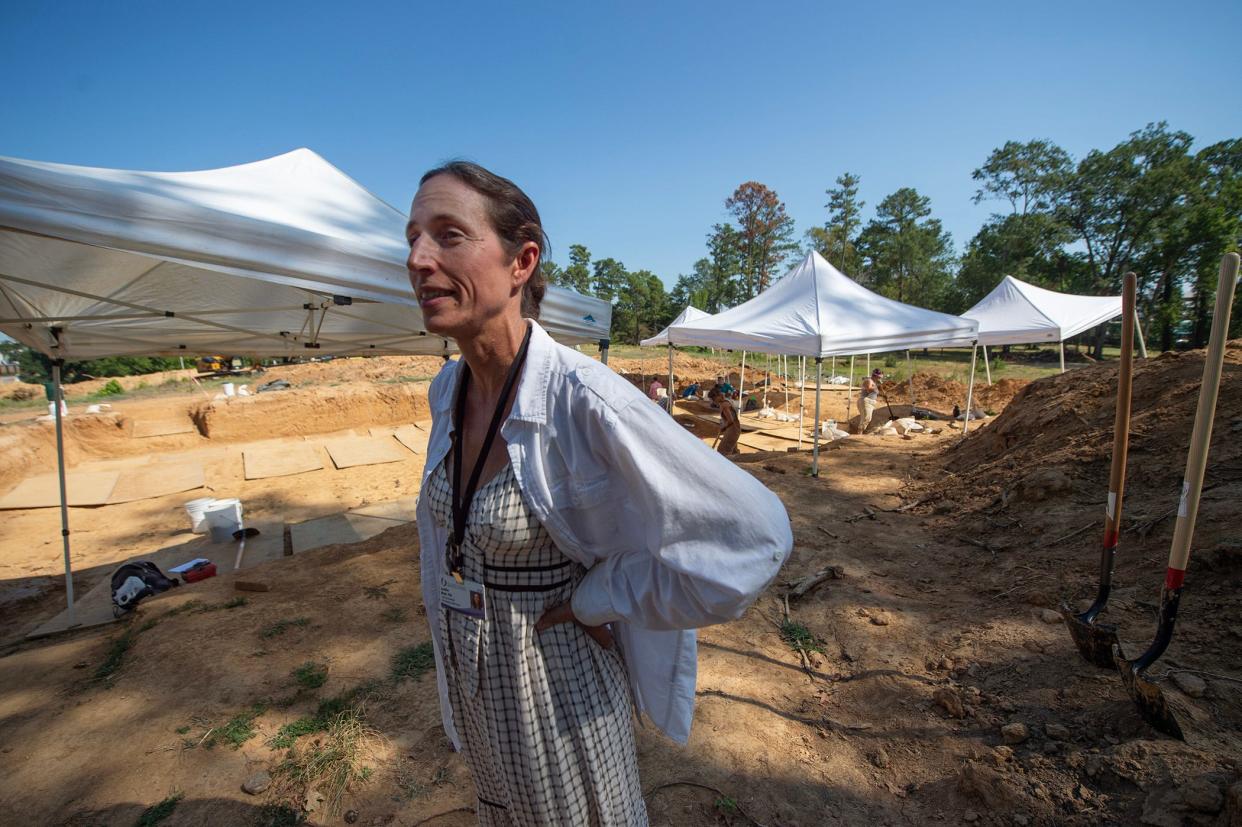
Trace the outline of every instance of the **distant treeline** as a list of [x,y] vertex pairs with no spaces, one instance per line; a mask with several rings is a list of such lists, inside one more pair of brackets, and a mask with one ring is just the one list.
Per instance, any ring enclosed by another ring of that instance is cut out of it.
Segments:
[[[181,362],[176,358],[146,357],[111,357],[99,359],[80,361],[67,361],[62,368],[62,380],[67,383],[90,378],[128,376],[178,369]],[[17,364],[21,381],[32,383],[51,381],[51,360],[43,354],[17,342],[0,342],[0,354],[6,361]],[[192,367],[193,361],[187,363]]]
[[[1210,324],[1220,256],[1242,244],[1242,139],[1230,139],[1193,151],[1194,138],[1161,122],[1139,130],[1108,151],[1094,150],[1077,161],[1050,140],[1012,141],[993,151],[972,176],[979,186],[973,200],[999,207],[959,254],[925,196],[906,186],[884,197],[864,224],[858,176],[845,172],[827,189],[824,220],[799,235],[779,196],[761,182],[745,181],[723,203],[732,220],[714,225],[707,234],[706,254],[667,292],[659,276],[646,270],[630,271],[615,258],[593,259],[586,246],[571,245],[566,266],[544,262],[548,280],[613,302],[612,336],[615,341],[633,343],[660,330],[689,303],[712,314],[755,296],[812,248],[871,290],[911,304],[952,313],[963,312],[990,291],[1006,274],[1062,292],[1099,295],[1118,294],[1125,271],[1138,273],[1141,315],[1148,342],[1161,350],[1204,346]],[[1101,327],[1090,342],[1098,353],[1105,338]],[[1234,336],[1242,329],[1242,313],[1234,312]]]

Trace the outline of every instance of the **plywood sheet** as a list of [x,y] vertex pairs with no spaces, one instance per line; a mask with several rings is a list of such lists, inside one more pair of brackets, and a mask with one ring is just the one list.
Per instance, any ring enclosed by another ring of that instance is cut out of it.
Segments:
[[394,439],[387,437],[344,437],[325,441],[324,445],[337,469],[342,469],[357,466],[379,464],[401,461],[410,458],[409,453]]
[[158,462],[136,469],[122,472],[108,500],[109,504],[122,503],[168,495],[200,488],[205,485],[205,477],[203,465],[195,463]]
[[430,434],[416,426],[410,424],[396,429],[394,436],[399,442],[411,451],[418,454],[426,454]]
[[[66,480],[67,502],[69,506],[100,506],[108,503],[120,475],[117,471],[98,472],[68,472]],[[0,510],[58,507],[60,503],[58,474],[45,474],[25,480],[0,500]]]
[[326,546],[361,542],[399,524],[392,519],[351,513],[344,513],[312,520],[290,526],[292,545],[295,554]]
[[414,522],[417,497],[413,496],[407,496],[396,500],[368,505],[353,509],[349,513],[355,515],[387,519],[397,523]]
[[[173,567],[198,557],[207,558],[216,564],[219,576],[233,571],[241,544],[237,542],[213,544],[206,536],[196,535],[193,539],[101,567],[102,579],[84,593],[79,593],[75,605],[75,616],[71,622],[68,608],[30,632],[28,638],[44,637],[73,628],[87,628],[115,622],[111,602],[111,573],[124,562],[146,560],[153,562],[166,574]],[[263,522],[253,526],[260,530],[260,535],[247,539],[241,565],[243,570],[283,556],[283,522]],[[138,610],[142,611],[154,601],[180,596],[182,600],[192,599],[200,583],[211,584],[213,578],[199,583],[189,583],[143,600]]]
[[243,453],[245,479],[250,480],[298,474],[322,469],[323,465],[320,454],[314,445],[303,443],[290,443],[285,445],[248,448]]
[[136,421],[133,426],[132,438],[146,438],[194,432],[196,430],[192,422],[188,418],[179,420],[147,421]]
[[797,449],[796,443],[784,439],[757,433],[745,433],[740,436],[738,444],[755,450],[784,452],[791,448]]

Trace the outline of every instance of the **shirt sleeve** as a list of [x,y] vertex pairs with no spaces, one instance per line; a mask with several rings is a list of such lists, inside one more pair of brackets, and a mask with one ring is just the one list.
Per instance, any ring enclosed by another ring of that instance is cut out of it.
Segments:
[[620,475],[627,493],[624,517],[627,535],[636,538],[633,548],[600,560],[577,586],[572,603],[576,618],[592,626],[619,620],[650,629],[691,629],[738,618],[774,577],[792,550],[792,534],[787,513],[779,499],[757,480],[686,432],[668,413],[655,406],[631,404],[617,411],[597,409],[591,425],[599,430],[593,443],[614,474]]

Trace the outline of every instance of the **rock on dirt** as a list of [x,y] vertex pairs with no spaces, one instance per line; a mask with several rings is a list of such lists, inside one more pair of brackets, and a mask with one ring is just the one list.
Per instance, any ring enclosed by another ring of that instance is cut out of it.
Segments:
[[258,795],[266,791],[271,785],[271,777],[269,773],[265,771],[261,771],[251,775],[242,784],[241,789],[245,792],[251,795]]
[[1224,795],[1217,785],[1203,778],[1199,778],[1190,781],[1182,785],[1179,791],[1182,802],[1188,807],[1199,812],[1210,814],[1218,813],[1224,805]]
[[1019,722],[1016,722],[1004,725],[1000,728],[1001,736],[1005,743],[1010,745],[1023,743],[1030,738],[1030,731],[1026,724]]
[[936,690],[933,694],[933,701],[944,710],[949,717],[959,719],[965,717],[965,712],[963,703],[957,692],[950,688],[943,687]]
[[1045,726],[1045,732],[1049,738],[1055,741],[1069,741],[1071,736],[1069,729],[1061,724],[1050,723]]
[[1201,698],[1205,694],[1207,686],[1206,682],[1198,676],[1188,672],[1173,672],[1171,678],[1174,684],[1183,692],[1190,697],[1195,698]]
[[1016,796],[998,772],[973,762],[967,762],[959,772],[956,785],[959,793],[981,801],[987,809],[996,812],[1011,810],[1016,802]]
[[1072,490],[1072,481],[1066,473],[1055,468],[1043,468],[1032,472],[1019,481],[1017,485],[1002,496],[1002,504],[1007,505],[1013,502],[1040,502],[1051,498],[1058,494]]
[[1042,621],[1050,625],[1061,623],[1063,619],[1060,613],[1052,609],[1043,609],[1040,613],[1040,617]]

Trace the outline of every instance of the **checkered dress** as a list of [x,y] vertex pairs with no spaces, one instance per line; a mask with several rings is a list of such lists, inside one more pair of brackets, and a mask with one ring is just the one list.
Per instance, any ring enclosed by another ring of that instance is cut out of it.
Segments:
[[[568,601],[586,569],[563,555],[523,501],[512,468],[508,465],[477,491],[467,519],[462,576],[486,586],[486,616],[483,622],[445,609],[439,619],[453,716],[476,787],[479,820],[482,825],[646,825],[647,817],[638,777],[630,692],[624,665],[616,649],[604,650],[574,623],[563,623],[537,634],[533,625],[547,609]],[[447,530],[451,529],[451,487],[443,463],[431,474],[426,491],[434,518]]]

